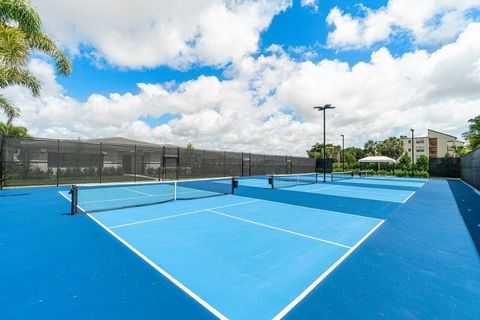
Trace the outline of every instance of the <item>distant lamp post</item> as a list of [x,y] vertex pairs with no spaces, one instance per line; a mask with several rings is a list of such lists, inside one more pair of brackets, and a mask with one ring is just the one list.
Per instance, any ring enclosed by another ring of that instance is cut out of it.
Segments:
[[323,111],[323,159],[323,182],[326,182],[326,134],[325,115],[325,110],[329,109],[333,109],[336,107],[334,107],[330,104],[326,104],[323,106],[315,106],[314,109],[316,109],[319,111]]
[[342,171],[345,172],[345,155],[344,140],[344,136],[343,134],[341,135],[342,139]]
[[412,134],[412,146],[411,144],[412,150],[412,177],[416,176],[415,175],[414,162],[414,130],[412,127],[410,130]]

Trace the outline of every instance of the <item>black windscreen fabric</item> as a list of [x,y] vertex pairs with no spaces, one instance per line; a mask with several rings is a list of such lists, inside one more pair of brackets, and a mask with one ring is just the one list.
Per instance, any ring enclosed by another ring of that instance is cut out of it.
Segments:
[[315,171],[315,159],[277,155],[259,154],[236,152],[181,148],[168,145],[158,146],[146,144],[142,145],[95,143],[76,140],[62,140],[31,138],[4,138],[2,142],[1,175],[5,179],[4,186],[11,186],[75,184],[98,183],[137,182],[216,177],[247,176],[279,174],[310,173]]

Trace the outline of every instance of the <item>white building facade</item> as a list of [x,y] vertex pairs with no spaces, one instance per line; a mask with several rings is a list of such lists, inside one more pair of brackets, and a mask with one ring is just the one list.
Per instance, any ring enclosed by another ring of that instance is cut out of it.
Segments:
[[[457,146],[463,146],[464,142],[457,139],[457,137],[444,133],[430,129],[429,128],[427,136],[414,136],[413,145],[413,156],[415,164],[421,155],[425,155],[427,158],[444,157],[447,155],[453,156],[457,156],[454,147]],[[399,136],[403,143],[404,151],[412,158],[412,141],[411,136]]]

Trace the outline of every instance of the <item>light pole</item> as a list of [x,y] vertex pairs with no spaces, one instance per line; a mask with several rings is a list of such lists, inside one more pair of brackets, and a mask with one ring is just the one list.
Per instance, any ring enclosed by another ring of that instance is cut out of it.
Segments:
[[315,106],[314,109],[316,109],[319,111],[323,111],[323,139],[324,137],[323,146],[323,182],[326,182],[326,134],[325,115],[325,110],[328,109],[332,109],[336,108],[334,107],[330,104],[326,104],[323,106]]
[[412,127],[410,130],[412,134],[412,146],[411,144],[412,148],[412,177],[416,176],[415,175],[414,162],[414,130]]
[[341,135],[342,139],[342,171],[345,172],[345,156],[344,149],[345,151],[344,146],[344,136],[343,134]]

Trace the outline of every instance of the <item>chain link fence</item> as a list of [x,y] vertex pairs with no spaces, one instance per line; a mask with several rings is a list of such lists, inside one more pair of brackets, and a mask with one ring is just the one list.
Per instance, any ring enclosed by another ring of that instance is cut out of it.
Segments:
[[478,189],[480,189],[480,148],[479,148],[461,157],[461,177],[464,181]]
[[1,156],[0,162],[1,186],[11,187],[16,186],[51,185],[93,183],[128,182],[218,177],[227,176],[244,176],[299,173],[315,172],[315,159],[310,158],[208,150],[192,149],[170,146],[157,146],[96,143],[68,140],[58,140],[34,138],[4,138],[0,136]]

